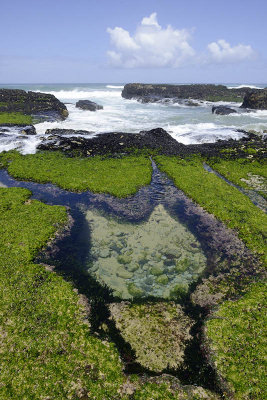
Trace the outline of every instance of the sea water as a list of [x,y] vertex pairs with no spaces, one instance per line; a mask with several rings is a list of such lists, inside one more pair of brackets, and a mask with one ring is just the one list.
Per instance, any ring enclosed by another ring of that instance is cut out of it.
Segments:
[[[211,110],[213,105],[227,104],[222,102],[213,103],[201,101],[200,106],[190,106],[173,103],[150,103],[142,104],[135,100],[124,99],[121,95],[123,84],[110,84],[48,84],[24,85],[18,84],[1,86],[7,88],[30,90],[53,94],[61,101],[65,103],[70,115],[65,121],[51,122],[45,122],[36,124],[37,135],[24,138],[13,128],[0,135],[0,151],[9,150],[16,148],[24,154],[35,153],[37,147],[41,142],[47,129],[59,128],[63,129],[86,130],[92,132],[88,137],[98,134],[117,131],[122,132],[136,133],[142,130],[148,130],[159,127],[163,128],[168,132],[179,142],[186,144],[211,143],[221,139],[240,139],[244,134],[236,130],[255,130],[261,132],[267,129],[267,110],[255,111],[248,113],[238,113],[224,116],[213,114]],[[102,105],[105,109],[94,112],[82,110],[75,107],[77,100],[90,100]],[[249,86],[253,88],[265,88],[267,84],[255,85],[229,84],[229,87],[236,87]],[[226,103],[231,106],[236,107],[240,105],[235,103]]]

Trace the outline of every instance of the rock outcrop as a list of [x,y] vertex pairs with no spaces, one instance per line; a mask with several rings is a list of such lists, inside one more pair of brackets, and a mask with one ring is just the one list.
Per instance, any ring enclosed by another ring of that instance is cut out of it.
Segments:
[[103,106],[89,100],[78,100],[80,101],[76,102],[76,107],[85,110],[94,111],[103,109]]
[[37,92],[27,92],[23,90],[13,89],[0,89],[0,112],[20,112],[24,114],[33,116],[37,121],[40,115],[40,119],[64,119],[68,116],[68,112],[66,106],[55,97],[54,95],[45,93]]
[[266,89],[255,91],[251,91],[247,93],[246,94],[242,103],[241,108],[246,108],[262,110],[267,110],[267,88],[264,88]]
[[212,108],[212,112],[213,114],[224,115],[228,115],[233,113],[237,113],[237,111],[229,107],[225,106],[213,106]]
[[[51,129],[46,132],[49,134],[38,147],[39,150],[49,150],[56,151],[61,150],[68,154],[85,156],[128,153],[132,153],[133,150],[144,150],[148,149],[154,151],[158,154],[186,156],[196,153],[206,156],[221,156],[220,150],[234,147],[233,157],[248,157],[245,146],[253,141],[253,145],[258,148],[258,157],[264,157],[264,151],[265,145],[263,140],[258,136],[252,133],[241,131],[245,136],[239,140],[221,140],[214,143],[207,143],[191,145],[185,145],[176,141],[168,132],[161,128],[157,128],[149,131],[142,131],[138,133],[133,133],[115,132],[100,134],[96,136],[91,131],[79,131],[59,129]],[[92,138],[84,137],[85,135],[92,136]]]
[[230,101],[241,102],[249,88],[229,89],[223,85],[203,84],[181,85],[148,84],[132,83],[134,84],[126,84],[122,92],[122,97],[129,99],[136,99],[142,102],[153,102],[160,101],[167,98],[170,98],[177,102],[181,99],[190,99],[210,101]]

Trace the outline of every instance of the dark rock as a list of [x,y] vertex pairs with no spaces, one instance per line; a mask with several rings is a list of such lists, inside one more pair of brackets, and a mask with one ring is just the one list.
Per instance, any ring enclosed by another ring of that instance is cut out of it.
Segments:
[[[142,131],[138,133],[130,133],[116,132],[99,134],[91,138],[87,138],[80,136],[75,136],[65,137],[65,130],[59,130],[55,129],[47,131],[47,137],[37,148],[41,150],[49,150],[54,151],[61,150],[70,155],[90,156],[97,155],[106,155],[117,156],[121,154],[130,154],[135,150],[145,150],[149,149],[149,152],[168,155],[175,155],[185,157],[197,153],[203,156],[222,156],[221,150],[230,148],[235,150],[231,153],[231,158],[242,157],[247,157],[246,146],[250,146],[252,142],[254,147],[258,148],[257,157],[264,157],[264,143],[262,138],[248,132],[242,131],[245,136],[239,140],[220,140],[215,143],[207,143],[191,145],[185,145],[176,141],[168,132],[161,128],[157,128],[149,131]],[[79,134],[80,131],[73,131],[73,134]],[[81,131],[87,134],[92,134],[91,132]],[[71,135],[71,130],[66,131]],[[225,152],[225,156],[229,153]]]
[[53,95],[44,93],[36,92],[27,92],[23,90],[13,89],[0,89],[0,111],[7,112],[20,112],[27,115],[31,115],[37,118],[39,113],[54,113],[54,117],[53,120],[58,119],[64,119],[68,116],[68,112],[66,106],[62,103]]
[[30,135],[36,135],[36,130],[34,126],[32,125],[28,125],[30,126],[25,126],[20,132],[21,134]]
[[213,106],[212,108],[212,112],[213,114],[224,115],[228,115],[233,113],[237,113],[237,111],[229,107],[225,106]]
[[85,110],[94,111],[98,110],[103,109],[103,106],[89,100],[80,100],[76,103],[76,107]]
[[3,133],[9,133],[13,130],[14,130],[18,133],[22,134],[23,135],[36,135],[36,130],[34,126],[33,125],[17,124],[10,123],[0,124],[0,132]]
[[95,132],[83,130],[66,129],[62,129],[56,128],[54,129],[47,129],[45,133],[45,134],[52,135],[69,135],[67,136],[76,135],[91,135]]
[[266,88],[261,90],[255,91],[251,91],[246,94],[242,103],[241,108],[248,108],[253,109],[266,110],[267,108],[267,90]]
[[223,85],[202,84],[182,85],[166,85],[162,84],[158,85],[152,84],[146,84],[135,83],[131,84],[126,84],[122,92],[122,97],[129,99],[136,99],[144,103],[151,102],[156,102],[168,98],[178,102],[181,99],[190,99],[212,101],[232,101],[241,102],[249,88],[229,89]]

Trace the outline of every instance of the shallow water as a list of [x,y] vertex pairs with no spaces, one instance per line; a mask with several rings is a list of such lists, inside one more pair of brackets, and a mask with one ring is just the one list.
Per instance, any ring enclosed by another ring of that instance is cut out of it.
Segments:
[[[56,245],[56,249],[45,255],[45,262],[58,265],[60,269],[71,271],[75,268],[88,274],[88,282],[92,279],[109,288],[114,295],[123,298],[155,297],[160,298],[176,298],[187,293],[200,276],[208,274],[221,261],[227,261],[230,267],[232,260],[242,262],[247,256],[245,247],[235,234],[185,196],[153,163],[153,172],[151,185],[142,188],[133,196],[123,199],[118,199],[109,195],[88,192],[80,193],[68,192],[50,184],[41,184],[30,182],[20,182],[10,177],[6,171],[0,169],[0,184],[9,187],[15,186],[27,188],[32,191],[33,198],[52,204],[68,206],[75,223],[69,235]],[[86,287],[86,278],[82,284]]]

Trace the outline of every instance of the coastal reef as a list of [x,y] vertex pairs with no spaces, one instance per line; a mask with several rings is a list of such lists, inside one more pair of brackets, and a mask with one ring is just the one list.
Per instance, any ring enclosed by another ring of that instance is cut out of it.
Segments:
[[152,84],[130,83],[132,84],[126,84],[122,92],[122,97],[129,99],[136,99],[141,102],[156,102],[165,99],[170,99],[174,102],[178,102],[182,99],[190,99],[214,102],[218,101],[237,102],[242,102],[245,95],[249,88],[229,89],[225,85],[202,84],[180,85]]

